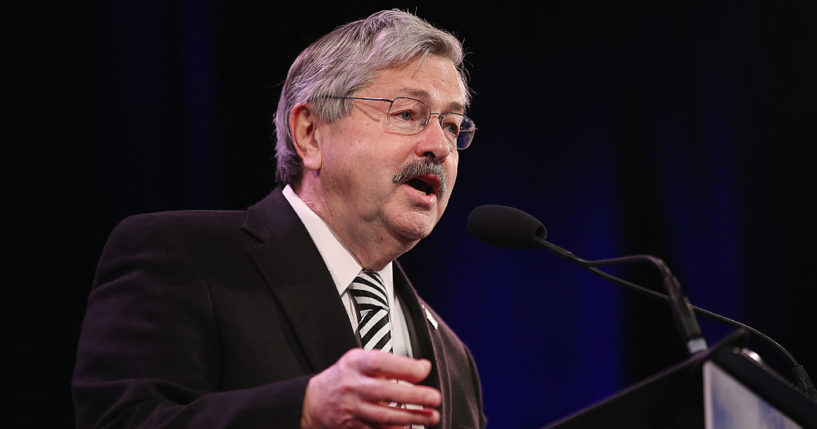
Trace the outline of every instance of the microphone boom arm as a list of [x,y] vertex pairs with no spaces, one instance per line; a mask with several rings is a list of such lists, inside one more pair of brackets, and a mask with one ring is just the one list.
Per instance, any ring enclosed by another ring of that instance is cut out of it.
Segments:
[[571,252],[540,237],[534,237],[538,244],[571,261],[597,274],[604,273],[606,278],[614,277],[598,269],[597,267],[606,266],[623,263],[648,262],[660,271],[667,294],[661,294],[633,284],[639,291],[656,295],[661,298],[669,300],[675,324],[690,355],[707,349],[707,345],[694,314],[693,308],[683,291],[678,280],[671,272],[666,264],[660,259],[651,255],[643,254],[596,260],[588,260],[578,257]]
[[[546,241],[547,231],[543,224],[531,215],[518,209],[499,205],[483,205],[472,210],[468,217],[468,228],[472,235],[484,242],[501,247],[520,249],[544,247],[580,266],[600,277],[653,298],[670,302],[675,322],[686,343],[687,350],[692,354],[707,347],[701,334],[694,313],[698,313],[717,321],[746,330],[773,345],[793,363],[794,378],[805,396],[817,404],[817,390],[805,370],[785,348],[763,333],[745,324],[702,308],[691,305],[684,295],[679,283],[662,260],[651,255],[636,255],[596,260],[585,260],[558,246]],[[649,262],[661,271],[665,288],[668,294],[657,292],[602,271],[598,267],[631,262]]]
[[[594,260],[587,260],[578,257],[569,251],[545,240],[537,237],[538,244],[575,263],[600,277],[655,299],[669,302],[673,308],[674,314],[679,306],[682,312],[688,309],[716,321],[735,327],[743,329],[759,337],[775,347],[793,364],[792,373],[798,386],[805,396],[817,404],[817,390],[805,369],[783,346],[773,339],[755,328],[730,318],[690,304],[686,297],[679,299],[678,295],[664,294],[644,287],[611,274],[599,269],[600,266],[608,266],[621,263],[644,262],[650,262],[660,269],[663,275],[666,264],[659,258],[649,255],[632,255],[613,258]],[[691,321],[690,326],[679,326],[679,330],[686,336],[688,331],[694,333],[698,325],[694,315],[685,317],[685,321]],[[680,287],[676,277],[670,274],[672,284],[668,285],[666,275],[664,276],[665,284],[669,291],[679,291]],[[687,348],[692,353],[691,348],[698,347],[706,348],[706,344],[701,336],[701,342],[689,344],[696,339],[688,335]],[[679,317],[676,313],[676,323],[679,323]],[[696,332],[701,333],[699,327]]]

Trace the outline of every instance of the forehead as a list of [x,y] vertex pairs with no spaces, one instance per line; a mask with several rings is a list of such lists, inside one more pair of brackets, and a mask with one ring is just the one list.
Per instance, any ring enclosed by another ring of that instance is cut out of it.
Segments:
[[359,91],[360,95],[391,98],[402,96],[407,96],[423,100],[436,109],[442,109],[446,111],[464,111],[467,103],[465,86],[458,71],[451,60],[439,56],[431,55],[424,58],[418,58],[407,64],[402,66],[388,68],[377,72],[369,85]]

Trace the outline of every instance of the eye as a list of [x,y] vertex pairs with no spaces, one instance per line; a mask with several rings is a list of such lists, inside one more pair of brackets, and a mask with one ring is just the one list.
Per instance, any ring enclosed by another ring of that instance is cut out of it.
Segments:
[[443,116],[442,127],[445,132],[453,137],[457,137],[460,133],[461,119],[459,115],[451,114],[447,114]]
[[391,112],[391,119],[399,123],[402,122],[412,122],[422,120],[420,117],[420,112],[416,109],[405,108],[400,110]]

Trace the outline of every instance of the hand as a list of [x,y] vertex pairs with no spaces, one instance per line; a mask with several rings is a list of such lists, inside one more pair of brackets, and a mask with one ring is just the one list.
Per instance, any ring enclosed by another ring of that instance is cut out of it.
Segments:
[[[369,351],[354,349],[343,355],[335,364],[313,377],[308,383],[304,400],[301,424],[302,429],[344,428],[381,428],[387,425],[408,425],[415,424],[432,426],[438,423],[440,416],[436,408],[441,404],[441,393],[434,388],[394,382],[394,378],[416,384],[426,378],[431,371],[431,363],[425,359],[417,360],[379,351]],[[410,409],[388,406],[390,402],[419,405],[426,408]]]

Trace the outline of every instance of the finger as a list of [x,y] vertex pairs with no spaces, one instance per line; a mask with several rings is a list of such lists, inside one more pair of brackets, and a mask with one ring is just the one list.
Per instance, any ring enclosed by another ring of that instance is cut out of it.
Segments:
[[360,354],[357,361],[358,368],[362,373],[374,377],[380,377],[403,380],[413,383],[417,383],[425,379],[429,374],[431,370],[431,363],[425,359],[413,359],[379,351],[365,351]]
[[379,404],[368,403],[364,402],[359,405],[358,411],[358,415],[361,420],[369,424],[382,425],[396,425],[400,426],[409,425],[417,425],[432,426],[437,424],[440,419],[440,413],[435,409],[413,409],[397,408]]
[[436,389],[426,386],[397,383],[388,380],[380,379],[370,379],[370,381],[362,385],[359,394],[365,401],[372,402],[395,402],[403,404],[413,404],[433,408],[440,406],[442,397],[440,392]]

